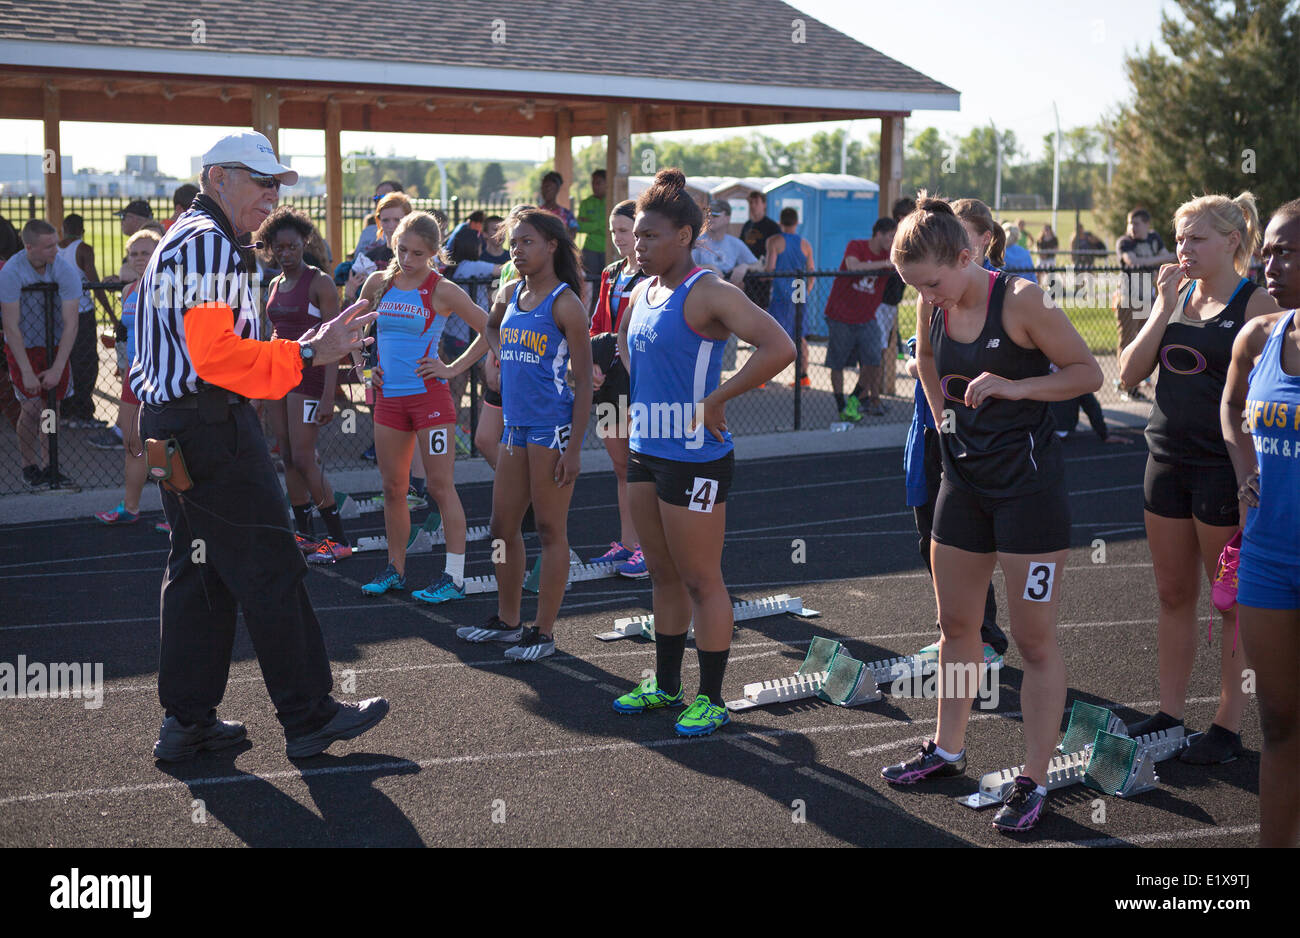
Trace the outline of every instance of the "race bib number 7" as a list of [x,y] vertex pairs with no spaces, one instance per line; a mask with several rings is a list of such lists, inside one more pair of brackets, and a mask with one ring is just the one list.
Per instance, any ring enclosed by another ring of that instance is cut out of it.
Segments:
[[320,401],[307,399],[303,401],[303,413],[302,422],[306,424],[314,422]]
[[1023,599],[1038,602],[1047,602],[1051,600],[1056,564],[1047,562],[1030,562]]
[[692,487],[690,501],[688,507],[692,511],[711,513],[715,503],[718,491],[718,480],[696,477]]

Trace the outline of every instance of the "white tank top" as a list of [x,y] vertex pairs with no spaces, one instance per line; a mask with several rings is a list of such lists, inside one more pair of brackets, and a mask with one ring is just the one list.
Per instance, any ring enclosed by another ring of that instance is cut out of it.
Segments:
[[[58,248],[58,256],[66,258],[74,268],[81,272],[76,262],[76,252],[83,239],[77,238],[64,247]],[[79,313],[93,312],[94,306],[89,291],[84,291],[81,298],[79,309]],[[82,273],[83,283],[85,283],[85,277]]]

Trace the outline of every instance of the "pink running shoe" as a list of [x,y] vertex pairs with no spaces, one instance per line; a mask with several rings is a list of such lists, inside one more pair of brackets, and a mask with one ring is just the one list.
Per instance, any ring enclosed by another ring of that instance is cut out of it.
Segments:
[[1242,534],[1240,529],[1225,546],[1221,554],[1212,589],[1212,603],[1221,612],[1228,612],[1236,603],[1238,581],[1237,577]]

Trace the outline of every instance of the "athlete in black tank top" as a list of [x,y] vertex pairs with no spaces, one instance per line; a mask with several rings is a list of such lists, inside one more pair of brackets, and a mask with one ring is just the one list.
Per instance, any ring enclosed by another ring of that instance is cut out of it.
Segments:
[[1220,404],[1232,355],[1233,344],[1246,318],[1246,308],[1258,285],[1243,277],[1226,307],[1218,315],[1206,320],[1192,321],[1181,315],[1200,283],[1193,284],[1179,297],[1177,311],[1166,327],[1160,345],[1156,397],[1146,431],[1146,438],[1152,458],[1161,462],[1178,462],[1192,466],[1223,465],[1229,461],[1220,423]]
[[1054,428],[1047,401],[990,398],[977,408],[967,407],[964,397],[970,381],[986,372],[1011,380],[1049,375],[1051,364],[1041,350],[1021,347],[1008,336],[1002,321],[1003,304],[1009,279],[1005,273],[990,273],[991,285],[984,328],[973,343],[958,342],[947,334],[945,311],[933,310],[929,332],[945,407],[954,414],[949,432],[940,433],[945,479],[980,496],[1007,497],[1035,492],[1063,481],[1063,465],[1060,442],[1052,432]]

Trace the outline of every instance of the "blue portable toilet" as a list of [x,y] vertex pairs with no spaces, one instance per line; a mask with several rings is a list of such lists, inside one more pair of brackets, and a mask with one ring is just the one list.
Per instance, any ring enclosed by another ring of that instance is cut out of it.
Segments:
[[[849,240],[870,237],[872,227],[879,216],[879,187],[877,183],[856,176],[822,173],[800,173],[783,176],[765,188],[768,215],[778,222],[781,209],[793,206],[798,212],[800,221],[797,232],[811,243],[815,265],[818,270],[838,270]],[[828,331],[824,314],[824,305],[829,296],[829,284],[813,288],[805,313],[804,332],[805,336],[826,336]]]

